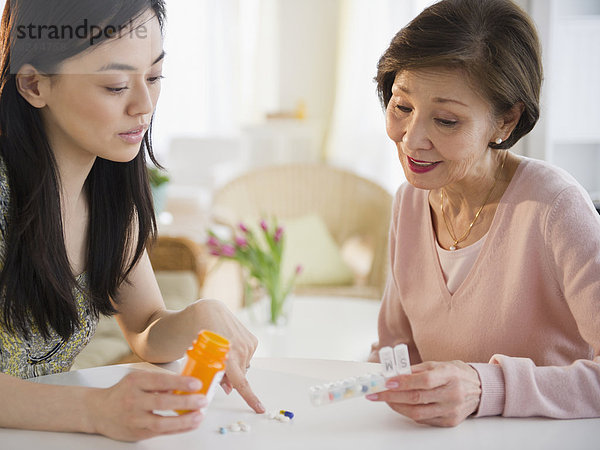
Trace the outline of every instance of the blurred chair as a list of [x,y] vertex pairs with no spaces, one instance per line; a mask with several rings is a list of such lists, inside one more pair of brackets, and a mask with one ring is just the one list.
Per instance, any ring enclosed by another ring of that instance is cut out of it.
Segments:
[[[384,188],[354,173],[325,164],[292,164],[260,168],[243,174],[229,182],[214,193],[212,208],[213,220],[235,228],[239,222],[263,218],[268,219],[274,216],[287,228],[287,223],[315,214],[324,224],[349,266],[353,268],[356,275],[349,285],[334,285],[312,284],[297,285],[296,292],[303,293],[380,298],[386,281],[388,262],[388,234],[391,211],[392,197]],[[320,259],[319,248],[314,251],[314,260]],[[366,261],[367,266],[361,278],[359,271]],[[306,236],[306,245],[310,244],[311,236]]]
[[176,286],[170,287],[165,283],[161,283],[161,280],[173,279],[177,283],[182,283],[184,278],[190,281],[182,284],[189,285],[189,289],[184,294],[184,298],[198,297],[200,290],[204,283],[206,272],[206,256],[204,247],[189,239],[182,237],[159,236],[154,244],[149,250],[149,256],[163,295],[168,294],[172,297],[172,293],[175,292]]
[[[159,236],[148,252],[167,309],[177,310],[182,309],[199,298],[200,293],[206,274],[206,256],[204,247],[186,238]],[[139,360],[131,351],[114,317],[101,317],[95,334],[88,345],[76,358],[73,369],[80,369],[111,364],[134,362]]]

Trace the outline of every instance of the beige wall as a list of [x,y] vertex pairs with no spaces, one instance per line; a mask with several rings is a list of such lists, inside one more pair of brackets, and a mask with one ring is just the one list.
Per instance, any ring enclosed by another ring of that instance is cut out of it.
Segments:
[[279,0],[278,22],[280,39],[279,46],[279,89],[278,96],[281,110],[290,110],[295,108],[300,99],[306,103],[308,116],[319,121],[329,120],[334,97],[335,72],[340,10],[339,6],[340,0]]

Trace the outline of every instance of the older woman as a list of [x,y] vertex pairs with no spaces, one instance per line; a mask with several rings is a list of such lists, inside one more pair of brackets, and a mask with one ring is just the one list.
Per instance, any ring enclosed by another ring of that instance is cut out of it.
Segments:
[[388,391],[368,397],[373,401],[385,401],[396,411],[424,424],[454,426],[470,415],[539,416],[575,418],[600,417],[600,219],[587,193],[569,174],[546,163],[513,154],[508,149],[533,128],[539,116],[539,95],[542,78],[539,41],[530,18],[512,2],[504,0],[444,0],[426,9],[395,36],[379,62],[376,83],[386,111],[387,133],[394,142],[408,182],[400,187],[395,198],[390,235],[391,269],[379,316],[379,342],[373,346],[372,360],[376,360],[379,347],[407,343],[413,364],[412,373],[387,380]]

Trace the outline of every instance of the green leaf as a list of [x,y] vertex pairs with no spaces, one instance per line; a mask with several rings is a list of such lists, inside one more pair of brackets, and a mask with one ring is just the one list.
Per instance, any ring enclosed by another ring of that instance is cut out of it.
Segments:
[[150,185],[154,187],[158,187],[165,183],[167,183],[170,179],[169,175],[164,171],[152,166],[147,166],[148,175],[149,179]]

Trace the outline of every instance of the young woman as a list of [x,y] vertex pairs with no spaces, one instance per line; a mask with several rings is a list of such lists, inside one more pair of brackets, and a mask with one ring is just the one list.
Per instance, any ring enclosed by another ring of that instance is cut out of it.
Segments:
[[539,116],[539,97],[542,79],[541,53],[536,31],[529,17],[510,0],[444,0],[426,9],[395,36],[379,62],[377,78],[379,94],[386,109],[387,134],[394,141],[407,182],[399,188],[394,202],[390,239],[391,267],[379,317],[379,342],[373,347],[372,360],[381,346],[407,343],[414,373],[389,380],[388,391],[368,397],[372,400],[387,402],[392,409],[419,422],[439,426],[455,426],[471,415],[540,416],[559,418],[600,417],[600,220],[587,193],[569,174],[549,164],[513,154],[508,149],[533,128]]
[[[164,56],[162,34],[164,11],[163,0],[74,0],[55,2],[44,0],[7,0],[1,27],[0,102],[0,280],[0,396],[3,400],[0,426],[7,427],[99,433],[121,440],[135,440],[160,434],[187,431],[199,425],[206,399],[197,395],[173,395],[172,390],[192,392],[199,388],[195,379],[160,373],[135,373],[108,389],[51,386],[24,381],[28,377],[69,370],[73,360],[93,335],[100,314],[114,314],[134,352],[148,362],[169,362],[182,356],[201,328],[209,328],[231,339],[232,347],[223,387],[229,392],[234,386],[256,412],[265,411],[244,376],[258,342],[219,301],[201,300],[180,311],[166,311],[145,248],[157,231],[146,173],[146,151],[153,162],[150,134],[152,118],[160,90],[161,68]],[[160,417],[151,411],[168,409],[193,410],[178,417]]]

